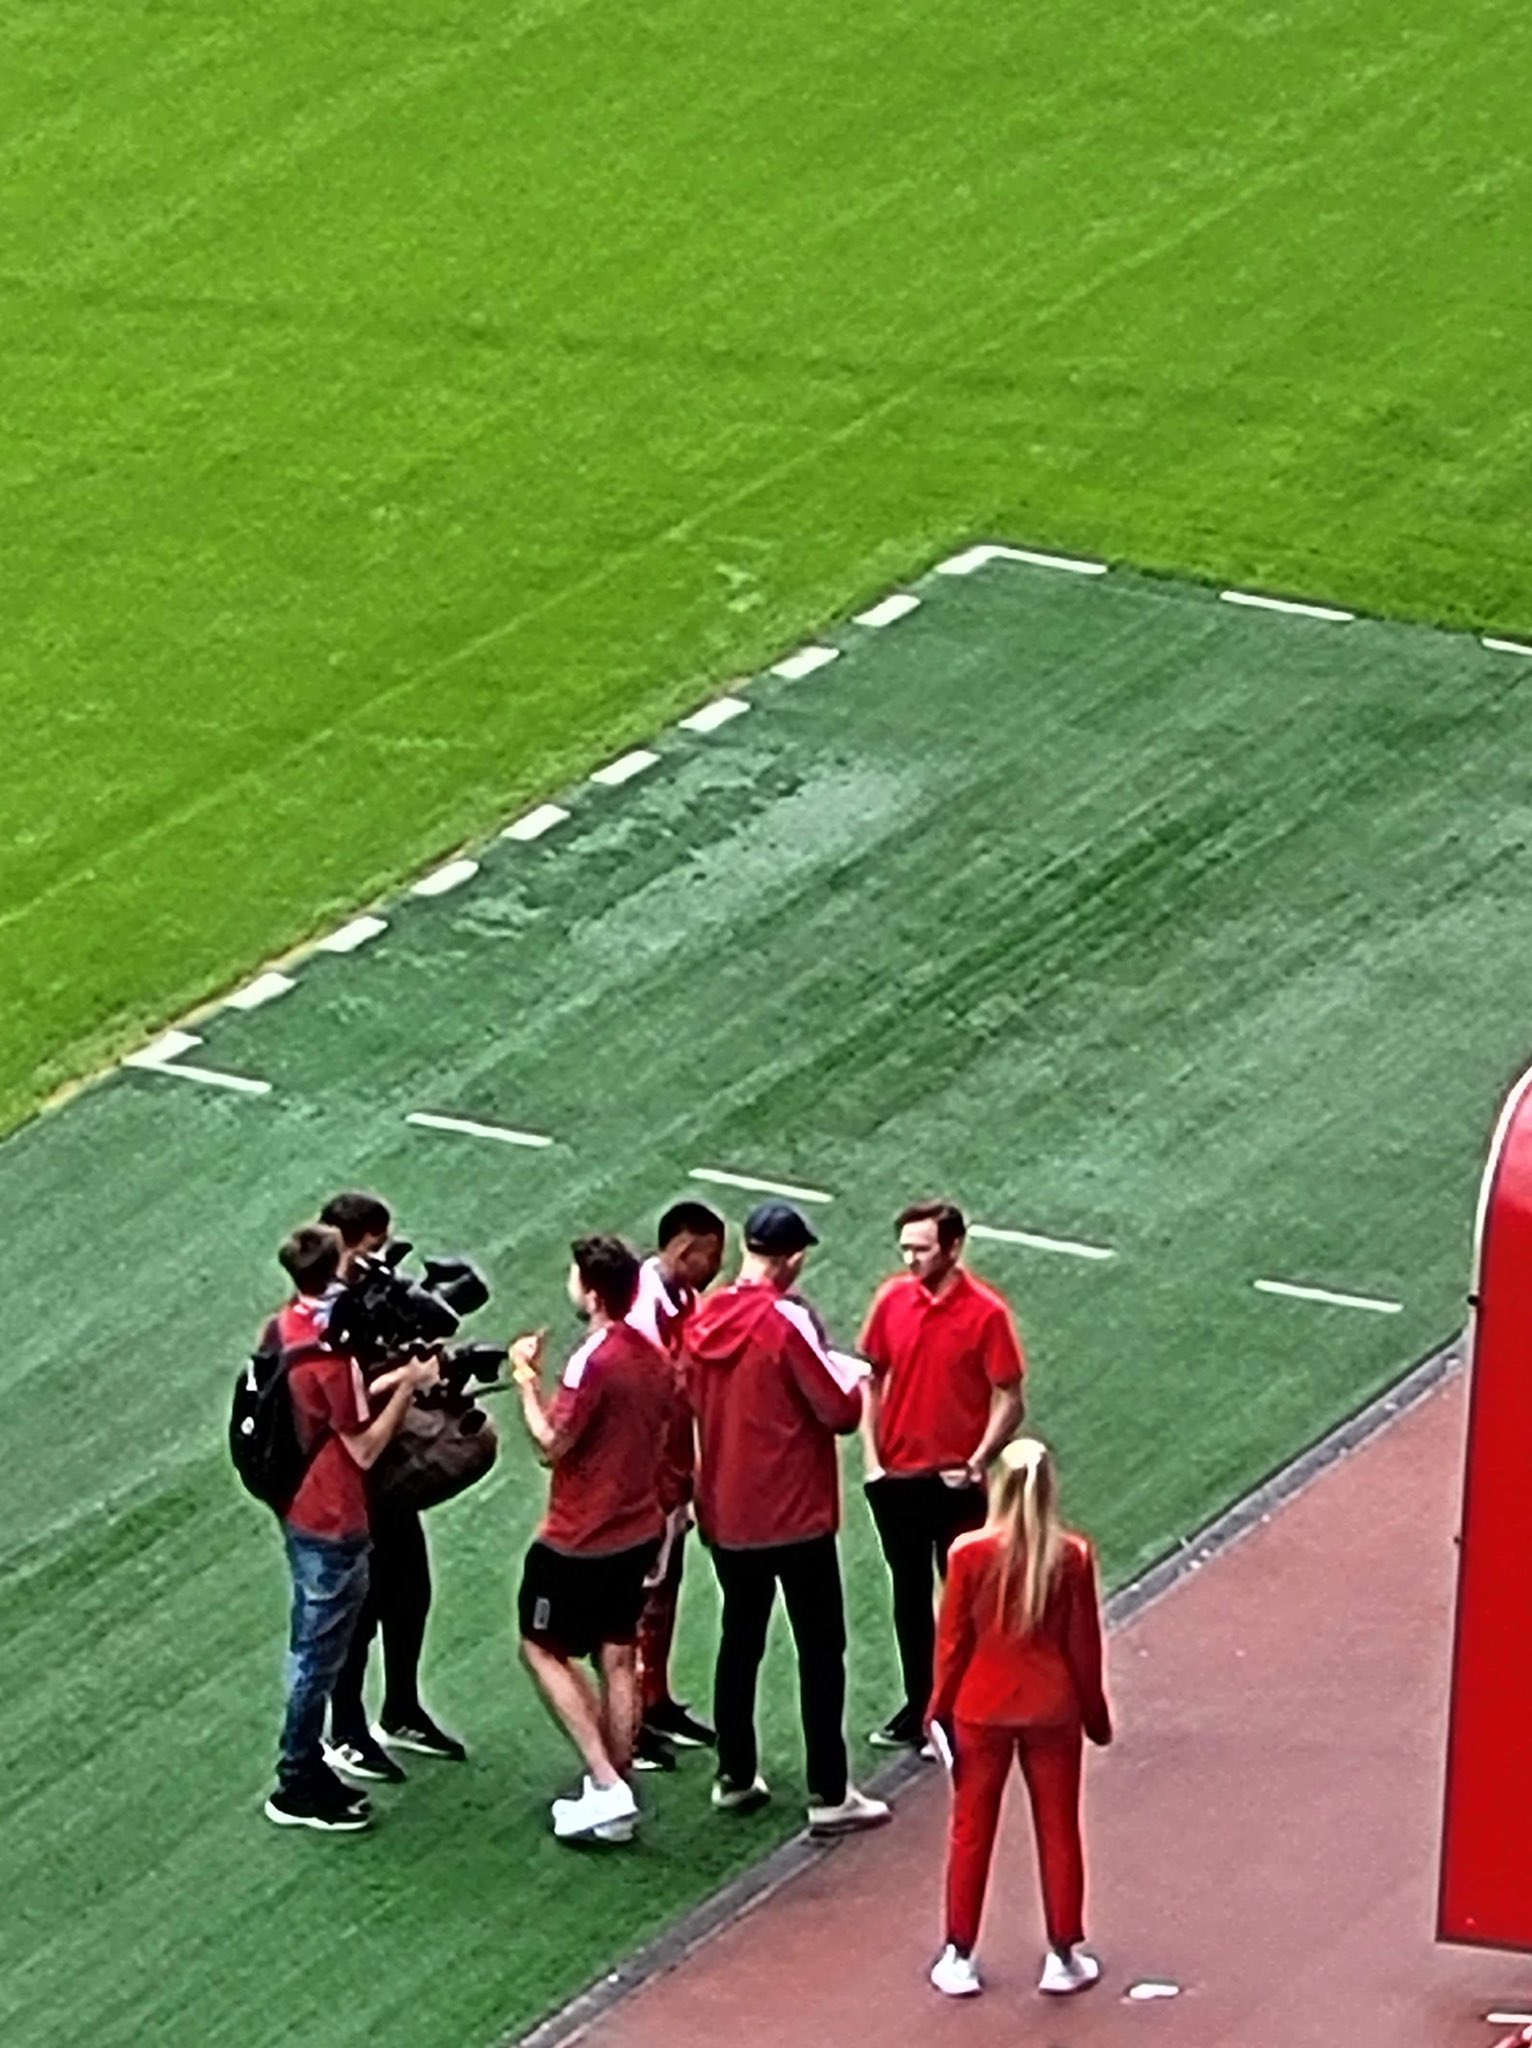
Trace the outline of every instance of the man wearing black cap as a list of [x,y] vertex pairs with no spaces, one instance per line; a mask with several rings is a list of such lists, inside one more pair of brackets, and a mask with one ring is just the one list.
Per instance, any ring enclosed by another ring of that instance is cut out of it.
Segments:
[[800,1212],[785,1202],[760,1204],[746,1220],[740,1277],[701,1302],[685,1337],[685,1381],[698,1428],[697,1517],[720,1582],[723,1613],[715,1679],[718,1773],[711,1799],[718,1810],[742,1814],[763,1805],[770,1792],[759,1773],[755,1715],[757,1681],[777,1586],[781,1584],[799,1665],[811,1832],[830,1836],[876,1826],[889,1818],[889,1808],[850,1786],[844,1730],[846,1633],[837,1541],[841,1503],[836,1437],[856,1431],[863,1404],[853,1364],[827,1349],[818,1318],[793,1292],[815,1235]]

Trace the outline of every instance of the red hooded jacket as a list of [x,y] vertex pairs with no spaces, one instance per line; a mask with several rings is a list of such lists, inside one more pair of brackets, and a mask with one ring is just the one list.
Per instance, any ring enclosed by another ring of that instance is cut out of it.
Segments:
[[861,1414],[860,1387],[830,1355],[811,1310],[767,1283],[738,1283],[703,1298],[685,1332],[685,1378],[698,1436],[697,1516],[705,1541],[726,1549],[779,1547],[834,1533],[840,1525],[840,1493],[836,1436],[856,1430]]

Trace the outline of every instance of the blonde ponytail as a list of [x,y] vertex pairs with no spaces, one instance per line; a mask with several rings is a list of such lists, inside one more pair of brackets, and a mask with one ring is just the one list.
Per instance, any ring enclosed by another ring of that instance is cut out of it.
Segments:
[[999,1607],[1003,1623],[1024,1635],[1035,1633],[1042,1620],[1057,1577],[1063,1551],[1063,1529],[1058,1516],[1056,1470],[1050,1450],[1038,1439],[1024,1438],[1008,1444],[1000,1454],[991,1493],[989,1525],[1002,1531],[999,1576]]

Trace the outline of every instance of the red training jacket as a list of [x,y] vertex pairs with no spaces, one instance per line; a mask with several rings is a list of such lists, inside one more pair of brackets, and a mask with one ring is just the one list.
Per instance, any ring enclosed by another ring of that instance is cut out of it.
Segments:
[[696,1491],[697,1518],[705,1540],[725,1549],[776,1547],[832,1534],[840,1527],[840,1491],[836,1436],[856,1430],[861,1414],[861,1390],[830,1357],[813,1314],[805,1304],[765,1283],[734,1284],[702,1299],[684,1335],[687,1395],[697,1422],[699,1461]]
[[949,1726],[955,1721],[1007,1727],[1081,1725],[1093,1743],[1111,1740],[1111,1717],[1104,1689],[1102,1635],[1094,1553],[1085,1537],[1067,1532],[1058,1573],[1040,1625],[1032,1635],[1023,1635],[1000,1615],[1001,1533],[988,1527],[959,1538],[952,1546],[940,1616],[935,1685],[927,1719]]

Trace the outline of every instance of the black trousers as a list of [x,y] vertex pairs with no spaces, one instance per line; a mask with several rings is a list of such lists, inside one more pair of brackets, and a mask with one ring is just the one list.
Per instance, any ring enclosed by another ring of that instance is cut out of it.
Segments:
[[740,1786],[752,1784],[759,1764],[755,1711],[758,1676],[777,1588],[780,1583],[796,1649],[808,1790],[814,1804],[839,1805],[847,1795],[848,1763],[844,1731],[846,1627],[837,1541],[832,1534],[780,1547],[733,1550],[714,1547],[712,1556],[722,1595],[722,1622],[715,1676],[714,1700],[719,1775]]
[[364,1685],[373,1637],[382,1633],[384,1665],[383,1719],[407,1722],[420,1708],[418,1681],[423,1642],[432,1598],[432,1582],[425,1530],[418,1510],[374,1508],[372,1519],[371,1570],[368,1597],[356,1625],[348,1655],[331,1697],[331,1725],[333,1737],[340,1742],[367,1730]]
[[894,1622],[905,1694],[900,1716],[912,1730],[922,1725],[933,1688],[936,1638],[934,1580],[945,1575],[949,1546],[958,1535],[980,1527],[987,1517],[986,1493],[982,1486],[949,1487],[939,1476],[884,1477],[868,1482],[865,1491],[891,1578]]

